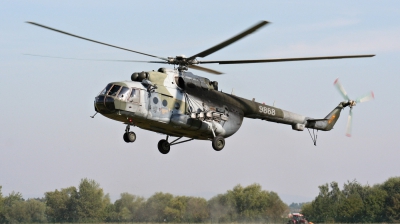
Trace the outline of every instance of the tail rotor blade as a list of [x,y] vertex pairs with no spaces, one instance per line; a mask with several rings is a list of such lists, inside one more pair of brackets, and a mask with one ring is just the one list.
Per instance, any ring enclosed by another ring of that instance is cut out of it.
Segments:
[[356,99],[356,102],[359,103],[366,102],[374,99],[374,94],[371,90],[371,92],[364,95]]
[[350,100],[350,99],[347,94],[347,93],[342,85],[339,81],[339,79],[336,79],[334,83],[335,86],[338,90],[344,99],[349,100]]
[[352,125],[352,107],[349,112],[348,120],[346,130],[346,135],[347,137],[351,137]]

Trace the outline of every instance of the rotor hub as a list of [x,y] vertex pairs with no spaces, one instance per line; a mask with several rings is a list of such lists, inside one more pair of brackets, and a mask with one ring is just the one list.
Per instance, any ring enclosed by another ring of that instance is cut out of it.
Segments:
[[356,101],[352,100],[350,102],[350,108],[353,108],[351,107],[356,106]]
[[188,58],[184,55],[177,55],[179,56],[172,57],[168,57],[168,64],[170,64],[177,65],[179,71],[187,71],[190,66],[193,65],[201,63],[195,58]]

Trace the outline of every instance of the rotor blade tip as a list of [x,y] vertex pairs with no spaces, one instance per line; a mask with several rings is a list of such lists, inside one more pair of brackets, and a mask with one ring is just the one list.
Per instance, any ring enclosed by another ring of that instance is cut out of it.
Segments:
[[351,134],[346,134],[347,137],[351,137]]
[[334,85],[337,83],[339,78],[338,78],[334,81]]

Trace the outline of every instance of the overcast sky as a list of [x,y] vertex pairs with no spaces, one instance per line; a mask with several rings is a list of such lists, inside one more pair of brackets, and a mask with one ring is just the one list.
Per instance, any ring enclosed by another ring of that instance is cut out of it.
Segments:
[[[158,191],[209,198],[232,188],[237,184],[246,185],[259,182],[265,190],[277,192],[286,203],[310,201],[318,194],[318,186],[335,180],[340,184],[356,179],[361,183],[373,185],[400,174],[399,114],[400,110],[400,1],[273,1],[172,1],[34,1],[0,1],[0,87],[2,95],[0,125],[0,184],[4,195],[17,190],[25,197],[42,197],[44,192],[78,185],[82,178],[95,179],[114,201],[123,191],[147,197]],[[260,21],[267,20],[272,23],[244,39],[205,58],[211,60],[248,59],[363,54],[376,54],[374,58],[237,65],[207,65],[207,67],[224,72],[220,77],[197,71],[193,73],[217,81],[223,92],[234,91],[236,95],[275,105],[280,108],[315,118],[323,118],[343,99],[333,86],[334,79],[339,78],[352,99],[373,90],[377,99],[356,106],[353,110],[353,137],[345,137],[348,108],[344,110],[334,129],[329,132],[319,132],[317,147],[313,145],[308,132],[293,131],[290,126],[257,120],[245,119],[240,130],[226,141],[226,147],[220,152],[213,151],[210,141],[194,141],[173,146],[169,155],[159,154],[156,143],[165,136],[136,128],[137,140],[132,145],[123,142],[124,125],[99,115],[92,119],[94,97],[110,82],[130,79],[131,73],[159,69],[158,65],[152,64],[66,60],[27,56],[22,54],[33,54],[80,58],[147,60],[151,58],[74,38],[27,24],[25,21],[32,21],[97,40],[158,56],[193,55],[223,41]]]

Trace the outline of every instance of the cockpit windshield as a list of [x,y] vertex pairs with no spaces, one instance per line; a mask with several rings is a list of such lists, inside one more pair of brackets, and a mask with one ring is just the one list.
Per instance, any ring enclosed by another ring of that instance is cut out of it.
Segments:
[[125,101],[133,102],[135,103],[139,102],[139,93],[138,89],[117,85],[110,83],[101,91],[99,95],[103,95],[104,96],[106,95],[110,97],[115,97],[120,100]]
[[118,85],[114,85],[110,90],[107,95],[115,97],[116,95],[117,97],[117,94],[119,90],[119,89],[122,87]]
[[99,95],[104,95],[108,92],[112,85],[113,84],[108,84],[105,89],[103,89]]

